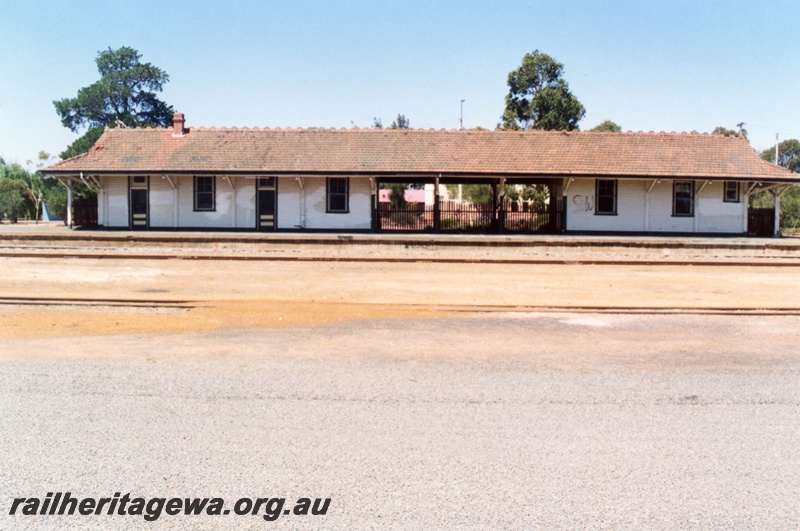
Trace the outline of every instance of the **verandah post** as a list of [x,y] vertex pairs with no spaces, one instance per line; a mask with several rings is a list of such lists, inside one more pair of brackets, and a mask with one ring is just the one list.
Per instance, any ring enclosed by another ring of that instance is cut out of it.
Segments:
[[434,224],[433,228],[435,234],[440,232],[440,206],[439,183],[440,176],[435,178],[434,189]]
[[72,181],[66,179],[67,197],[67,211],[66,209],[67,224],[69,229],[73,229],[73,190]]
[[499,189],[498,206],[499,210],[497,211],[498,217],[498,222],[497,231],[501,233],[505,232],[505,210],[506,206],[505,187],[505,178],[501,178],[499,182]]

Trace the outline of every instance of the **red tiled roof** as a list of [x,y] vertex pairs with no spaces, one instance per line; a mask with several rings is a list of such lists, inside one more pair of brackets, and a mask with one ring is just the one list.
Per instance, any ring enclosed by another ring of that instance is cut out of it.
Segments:
[[107,129],[89,153],[54,164],[43,172],[55,175],[115,173],[251,173],[405,175],[561,176],[670,177],[799,182],[800,177],[783,168],[764,162],[746,140],[734,137],[692,133],[618,133],[527,131],[370,130],[193,128],[182,135],[174,135],[171,129]]

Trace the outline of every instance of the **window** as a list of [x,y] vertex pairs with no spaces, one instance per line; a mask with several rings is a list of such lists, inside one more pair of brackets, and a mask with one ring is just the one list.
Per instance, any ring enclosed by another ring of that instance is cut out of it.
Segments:
[[740,196],[739,194],[740,186],[738,182],[725,181],[724,184],[724,202],[740,202]]
[[694,182],[688,181],[675,181],[673,187],[673,216],[693,216],[694,196]]
[[263,177],[258,179],[258,189],[274,189],[276,185],[275,177]]
[[194,211],[215,211],[215,177],[211,176],[194,176]]
[[617,215],[617,180],[596,180],[596,208],[595,213],[599,215]]
[[349,213],[349,178],[327,178],[327,189],[326,193],[327,199],[327,213]]

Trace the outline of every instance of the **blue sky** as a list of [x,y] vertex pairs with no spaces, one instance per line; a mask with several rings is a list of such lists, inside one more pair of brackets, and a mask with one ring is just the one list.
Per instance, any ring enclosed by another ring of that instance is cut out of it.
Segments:
[[460,99],[464,98],[464,126],[494,128],[502,113],[508,72],[518,67],[524,54],[539,49],[565,65],[565,80],[588,111],[580,126],[586,130],[609,118],[628,130],[709,132],[718,124],[730,128],[745,121],[754,149],[770,148],[775,139],[800,138],[800,75],[796,62],[800,46],[800,1],[677,0],[601,1],[303,1],[60,1],[0,2],[3,41],[0,47],[0,157],[23,164],[43,150],[57,155],[78,136],[61,126],[51,101],[73,95],[99,78],[94,60],[99,50],[129,45],[171,76],[162,98],[186,115],[188,126],[331,127],[369,127],[376,116],[387,126],[399,112],[406,115],[414,128],[458,128]]

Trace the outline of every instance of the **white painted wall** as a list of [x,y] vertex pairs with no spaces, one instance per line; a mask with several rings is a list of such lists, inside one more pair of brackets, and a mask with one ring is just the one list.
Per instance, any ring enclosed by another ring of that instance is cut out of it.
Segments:
[[[194,211],[194,176],[180,175],[170,175],[176,189],[161,175],[150,176],[149,210],[149,224],[154,228],[182,227],[187,228],[231,228],[256,229],[256,178],[230,177],[235,189],[221,176],[216,176],[216,211]],[[305,193],[301,193],[299,182],[296,177],[279,177],[278,182],[278,229],[296,229],[302,226],[311,229],[369,229],[371,225],[371,201],[369,180],[365,178],[350,178],[349,214],[326,213],[326,178],[304,177]],[[109,227],[129,227],[129,193],[127,176],[106,176],[102,181],[104,187],[99,198],[99,219],[106,220]]]
[[[673,186],[673,181],[669,180],[663,180],[655,185],[650,193],[650,208],[649,210],[650,222],[649,232],[694,232],[695,221],[693,216],[672,216]],[[697,215],[697,204],[695,201],[695,215]]]
[[174,227],[174,212],[175,192],[172,186],[167,179],[160,175],[154,175],[150,177],[149,196],[149,225],[154,228],[163,227]]
[[[567,231],[696,232],[742,233],[746,230],[746,203],[724,203],[723,198],[724,184],[720,181],[707,184],[695,199],[695,217],[672,217],[672,181],[665,180],[655,185],[649,195],[649,228],[645,218],[647,190],[653,181],[637,180],[618,180],[617,216],[595,215],[595,179],[575,179],[567,191]],[[255,228],[256,179],[243,177],[231,177],[235,191],[222,176],[216,176],[216,210],[212,212],[193,212],[193,176],[171,176],[178,189],[174,190],[166,178],[156,174],[150,178],[150,227]],[[303,177],[304,193],[296,177],[279,177],[278,182],[278,229],[296,229],[302,226],[309,229],[335,229],[348,230],[369,229],[371,224],[371,206],[370,183],[367,178],[350,177],[349,214],[326,213],[326,181],[324,177]],[[101,181],[103,187],[98,199],[98,218],[107,227],[129,227],[129,197],[127,176],[105,176]],[[177,196],[177,213],[174,201]]]
[[644,182],[640,181],[618,181],[617,200],[617,215],[599,215],[595,213],[596,203],[596,187],[594,179],[576,179],[571,184],[565,195],[567,196],[567,230],[588,231],[594,230],[601,231],[644,231],[645,217],[644,199],[646,190]]
[[107,217],[107,227],[129,227],[129,215],[128,176],[108,176],[104,182],[104,186],[107,197],[106,205],[108,210]]
[[744,190],[740,190],[740,202],[724,202],[724,182],[712,182],[703,188],[696,198],[696,208],[699,216],[698,221],[698,232],[704,232],[739,233],[746,232],[746,202],[744,205]]
[[[695,217],[672,216],[673,180],[663,180],[654,186],[648,195],[647,191],[653,180],[618,180],[617,215],[595,215],[595,179],[575,179],[567,191],[567,230],[576,231],[693,232],[742,233],[745,229],[746,207],[741,203],[724,203],[723,198],[724,184],[719,180],[705,186],[695,198]],[[695,184],[696,192],[701,187],[703,180]]]
[[178,226],[189,228],[230,228],[234,226],[233,191],[226,180],[219,176],[215,176],[215,182],[216,198],[214,211],[194,211],[194,184],[193,175],[177,177],[178,203]]
[[256,201],[255,196],[256,184],[256,180],[251,178],[237,177],[231,177],[236,187],[236,201],[235,216],[236,220],[235,224],[236,228],[247,229],[254,229],[256,226],[256,214],[255,207]]
[[303,213],[305,217],[305,229],[339,229],[348,230],[371,229],[371,187],[368,177],[351,177],[349,184],[349,213],[326,213],[326,179],[322,177],[303,177],[304,195],[300,189],[300,185],[295,177],[280,177],[278,181],[278,229],[296,229],[302,225]]
[[[302,215],[303,217],[302,193],[299,181],[294,177],[279,177],[277,180],[278,205],[277,214],[277,227],[281,229],[297,229],[303,227]],[[307,194],[309,186],[318,186],[318,179],[315,179],[303,177],[302,179]],[[324,190],[325,182],[322,178],[323,194]]]

